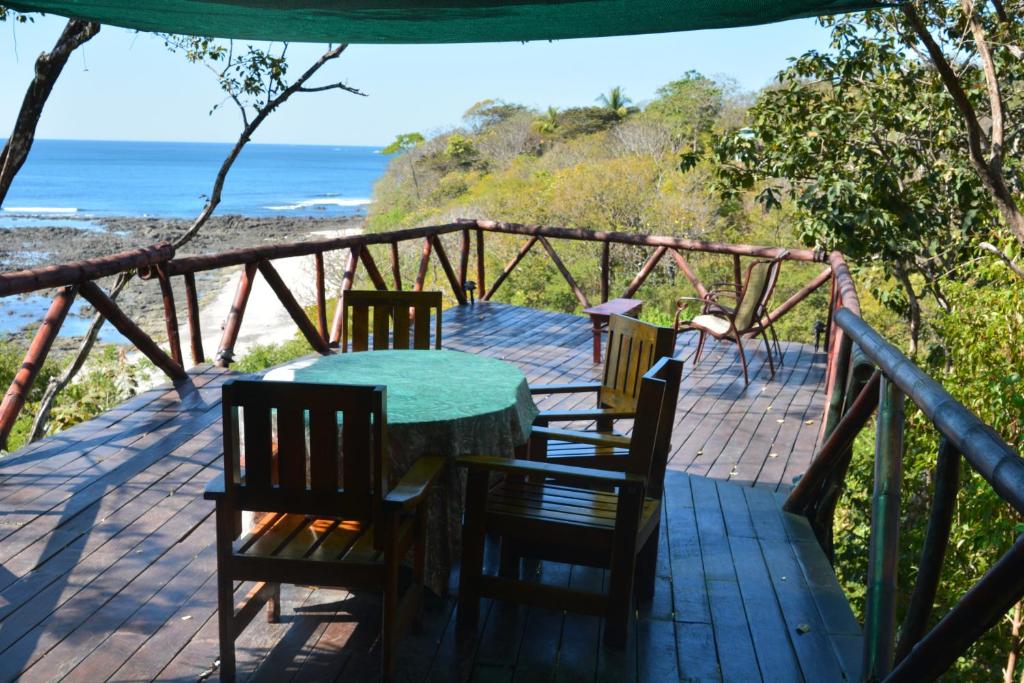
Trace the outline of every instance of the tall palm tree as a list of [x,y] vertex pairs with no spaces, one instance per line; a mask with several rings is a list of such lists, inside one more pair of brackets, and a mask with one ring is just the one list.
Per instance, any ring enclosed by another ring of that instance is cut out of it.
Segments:
[[543,114],[534,121],[537,131],[543,134],[549,134],[553,133],[558,129],[559,123],[559,113],[556,107],[549,106]]
[[614,113],[618,118],[624,118],[630,113],[636,111],[636,107],[630,107],[632,100],[626,96],[621,86],[615,86],[606,94],[602,94],[595,100],[603,105],[603,107]]

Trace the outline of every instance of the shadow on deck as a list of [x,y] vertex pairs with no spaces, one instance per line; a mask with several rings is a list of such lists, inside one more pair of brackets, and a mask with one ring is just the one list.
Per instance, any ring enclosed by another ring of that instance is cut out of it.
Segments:
[[[745,388],[733,348],[716,345],[696,369],[688,365],[681,390],[667,488],[656,597],[639,610],[625,651],[607,650],[600,645],[600,619],[498,603],[486,605],[478,634],[458,635],[454,628],[454,597],[429,599],[422,630],[402,640],[399,680],[808,680],[858,679],[861,636],[847,602],[804,520],[780,511],[781,492],[806,468],[814,449],[822,403],[824,357],[803,344],[784,344],[785,363],[774,381],[769,381],[763,349],[753,354],[750,387]],[[219,386],[234,373],[206,366],[192,372],[193,385],[181,392],[156,388],[103,415],[29,447],[0,462],[0,680],[193,680],[216,675],[217,640],[212,505],[200,497],[205,484],[220,468]],[[254,622],[238,642],[239,680],[372,680],[378,676],[377,642],[379,601],[373,596],[286,586],[281,624]],[[589,324],[583,318],[494,304],[448,310],[444,323],[445,347],[503,358],[519,365],[533,383],[592,380]],[[544,563],[537,580],[587,589],[603,583],[602,571]],[[681,336],[679,354],[690,356],[695,339]]]

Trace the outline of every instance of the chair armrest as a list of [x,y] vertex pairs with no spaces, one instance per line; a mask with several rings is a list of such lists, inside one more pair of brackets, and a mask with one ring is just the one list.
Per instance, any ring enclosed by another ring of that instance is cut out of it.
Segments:
[[600,419],[631,419],[635,417],[635,411],[624,411],[609,409],[596,408],[594,409],[566,410],[567,411],[541,411],[537,416],[536,420],[544,423],[554,421],[597,420]]
[[389,491],[383,499],[382,503],[384,507],[394,510],[407,510],[420,504],[426,497],[431,487],[445,467],[445,458],[438,456],[426,456],[418,459],[405,474],[394,488]]
[[591,383],[569,384],[560,384],[533,386],[529,387],[531,395],[532,394],[571,393],[589,391],[598,391],[601,387],[600,383],[593,382]]
[[576,430],[556,429],[534,426],[531,431],[531,435],[542,436],[551,439],[598,446],[604,446],[612,448],[629,448],[632,439],[626,436],[597,432],[591,432]]
[[647,480],[641,475],[580,467],[560,465],[489,456],[467,456],[456,459],[456,464],[472,469],[481,469],[509,474],[538,475],[563,481],[587,484],[597,484],[616,487],[629,485],[644,486]]
[[226,493],[224,475],[222,471],[207,483],[204,492],[204,499],[218,501],[224,498]]

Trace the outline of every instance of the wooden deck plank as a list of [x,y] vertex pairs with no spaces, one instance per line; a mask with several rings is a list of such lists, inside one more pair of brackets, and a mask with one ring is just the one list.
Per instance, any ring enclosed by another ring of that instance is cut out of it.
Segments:
[[[786,362],[770,383],[763,348],[750,354],[753,383],[745,389],[734,347],[714,345],[695,368],[688,362],[675,418],[673,457],[668,474],[654,599],[638,605],[625,650],[606,650],[601,644],[601,619],[484,601],[478,633],[455,630],[455,577],[451,596],[428,598],[422,628],[401,641],[397,681],[661,680],[840,680],[858,675],[860,633],[845,598],[804,520],[781,513],[778,493],[811,461],[821,410],[824,356],[800,345],[785,343]],[[25,680],[194,680],[216,675],[217,641],[212,505],[201,499],[202,486],[220,469],[219,391],[232,372],[207,366],[192,370],[190,388],[158,387],[95,419],[32,445],[0,464],[0,680],[19,675]],[[238,640],[239,681],[371,680],[379,674],[379,596],[284,586],[281,624],[256,620]],[[479,304],[445,312],[444,347],[503,358],[520,366],[532,384],[593,381],[602,369],[590,356],[590,325],[585,318],[497,304]],[[544,563],[533,576],[546,582],[598,590],[607,579],[604,571]],[[542,408],[590,407],[592,394],[560,394],[537,398]],[[680,334],[676,354],[692,360],[695,338]],[[494,568],[494,548],[488,548],[487,564]],[[684,472],[714,475],[707,480]],[[628,434],[630,420],[617,426]]]

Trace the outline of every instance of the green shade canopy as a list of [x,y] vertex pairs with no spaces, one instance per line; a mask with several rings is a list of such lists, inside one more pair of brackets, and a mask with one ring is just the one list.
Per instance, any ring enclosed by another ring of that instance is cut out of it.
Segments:
[[229,38],[341,43],[457,43],[541,40],[654,33],[751,25],[796,18],[896,5],[883,0],[28,0],[3,3],[22,12],[36,11],[98,21],[102,23],[141,30]]

